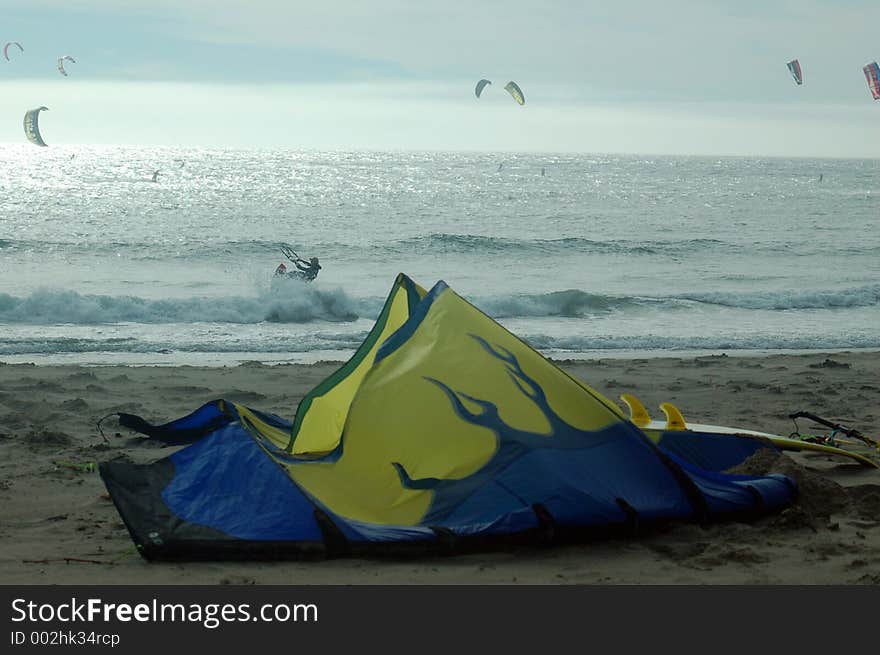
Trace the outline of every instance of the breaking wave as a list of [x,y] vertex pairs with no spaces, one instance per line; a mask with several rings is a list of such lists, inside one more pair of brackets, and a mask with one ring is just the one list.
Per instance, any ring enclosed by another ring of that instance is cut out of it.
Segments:
[[[55,324],[166,323],[219,323],[242,324],[269,323],[350,322],[361,318],[374,319],[381,309],[384,298],[352,298],[342,288],[328,289],[292,281],[252,296],[242,296],[148,299],[139,297],[82,294],[72,290],[40,289],[23,298],[0,293],[0,323],[44,325]],[[720,292],[679,293],[666,296],[638,296],[597,294],[574,289],[538,294],[506,294],[470,297],[470,302],[495,319],[557,317],[580,318],[646,310],[679,312],[696,303],[745,310],[783,311],[792,310],[830,310],[880,305],[880,284],[835,290],[792,291],[787,290],[742,293]]]

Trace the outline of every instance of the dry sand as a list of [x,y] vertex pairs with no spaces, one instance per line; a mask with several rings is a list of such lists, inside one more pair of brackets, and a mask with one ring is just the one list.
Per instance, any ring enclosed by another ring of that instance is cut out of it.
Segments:
[[[387,560],[344,559],[313,562],[148,563],[139,557],[96,472],[73,470],[66,463],[98,462],[121,457],[144,462],[170,454],[170,450],[152,447],[125,430],[119,437],[116,419],[104,422],[109,444],[97,433],[96,422],[104,415],[120,411],[137,414],[155,423],[180,417],[210,399],[225,398],[291,418],[301,396],[339,366],[332,363],[269,366],[253,363],[228,368],[0,365],[0,583],[5,584],[466,584],[522,583],[527,584],[880,584],[880,471],[815,454],[774,457],[748,463],[754,469],[778,469],[799,479],[801,494],[796,506],[753,523],[681,524],[638,538],[425,559]],[[663,401],[675,401],[689,420],[788,434],[793,427],[786,415],[801,408],[840,421],[876,437],[880,432],[880,352],[831,354],[571,361],[561,362],[562,367],[614,400],[624,391],[637,394],[650,410]],[[65,557],[98,562],[67,561]]]

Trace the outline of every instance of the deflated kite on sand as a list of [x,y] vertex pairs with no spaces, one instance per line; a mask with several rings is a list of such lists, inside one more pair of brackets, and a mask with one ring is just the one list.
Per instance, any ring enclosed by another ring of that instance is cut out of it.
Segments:
[[237,558],[365,555],[416,549],[454,551],[511,539],[558,539],[621,530],[631,534],[642,526],[675,519],[701,521],[780,509],[793,499],[795,484],[783,475],[754,476],[732,475],[702,468],[654,443],[611,402],[555,365],[439,281],[429,292],[400,274],[375,325],[352,359],[303,398],[292,422],[224,399],[211,402],[185,417],[157,427],[134,415],[120,414],[120,423],[165,444],[187,446],[153,464],[103,463],[99,471],[141,555],[150,559]]

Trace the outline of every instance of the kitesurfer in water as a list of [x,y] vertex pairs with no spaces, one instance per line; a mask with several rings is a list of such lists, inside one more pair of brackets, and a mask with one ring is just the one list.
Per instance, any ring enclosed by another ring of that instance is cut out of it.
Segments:
[[291,262],[295,265],[297,271],[289,271],[287,266],[283,262],[279,264],[274,273],[275,276],[287,276],[287,275],[308,281],[313,281],[317,276],[322,267],[320,266],[318,257],[313,257],[307,261],[301,258],[295,259],[291,258]]
[[294,261],[295,267],[301,272],[301,276],[307,281],[312,281],[317,277],[318,273],[322,267],[320,266],[318,257],[313,257],[307,262],[304,260],[298,260]]

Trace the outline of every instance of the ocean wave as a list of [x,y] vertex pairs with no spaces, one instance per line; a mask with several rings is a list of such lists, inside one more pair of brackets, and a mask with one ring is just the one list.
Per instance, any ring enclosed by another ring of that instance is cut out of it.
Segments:
[[676,312],[685,311],[694,303],[744,310],[829,310],[868,307],[880,305],[880,285],[864,285],[855,287],[833,290],[781,290],[746,292],[704,292],[633,296],[595,294],[573,289],[533,295],[505,295],[476,298],[472,301],[482,310],[494,318],[587,317],[615,312],[638,311],[646,309],[659,309]]
[[[458,254],[497,255],[537,255],[608,254],[642,256],[679,256],[706,250],[721,249],[728,253],[743,249],[739,245],[716,239],[702,238],[675,240],[598,240],[576,237],[549,239],[519,239],[466,234],[435,233],[429,235],[355,246],[335,241],[312,244],[308,250],[322,257],[367,258],[397,256],[422,256]],[[0,240],[0,249],[12,252],[30,252],[71,257],[122,257],[127,261],[214,260],[219,256],[231,256],[243,258],[262,257],[280,257],[279,252],[284,243],[270,240],[253,239],[207,242],[202,237],[178,238],[163,241],[152,239],[148,242],[131,241],[75,242],[56,241]]]
[[285,281],[253,297],[199,297],[176,299],[148,299],[131,296],[118,296],[83,294],[70,290],[40,289],[25,298],[0,293],[0,321],[10,323],[45,324],[175,323],[218,322],[224,323],[245,324],[265,322],[288,323],[305,323],[318,320],[351,322],[361,317],[375,317],[381,308],[381,300],[360,300],[351,298],[341,289],[330,290],[320,289],[294,281]]
[[[613,255],[634,257],[681,258],[712,253],[755,255],[759,253],[776,256],[782,253],[791,257],[814,257],[826,254],[826,244],[780,241],[744,244],[731,240],[704,237],[675,239],[593,239],[573,237],[521,239],[468,234],[434,233],[429,235],[369,243],[352,244],[339,241],[329,241],[309,244],[308,255],[316,254],[323,259],[353,261],[398,257],[428,257],[456,255],[490,257],[556,257],[586,255]],[[218,259],[250,261],[261,258],[269,262],[283,259],[280,250],[286,243],[265,239],[252,239],[207,241],[201,235],[141,241],[59,241],[0,239],[0,252],[92,259],[110,257],[121,258],[128,262],[192,262],[214,261]],[[871,255],[877,250],[873,243],[839,245],[836,250],[838,255],[859,256]]]
[[541,294],[527,294],[505,295],[473,298],[471,302],[495,319],[511,318],[570,317],[585,317],[622,310],[653,302],[649,299],[624,296],[615,296],[589,293],[573,289]]
[[[251,297],[242,296],[147,299],[138,297],[83,294],[71,290],[40,289],[25,297],[0,294],[0,323],[37,325],[138,323],[151,324],[182,323],[221,323],[240,324],[271,323],[350,322],[360,319],[374,319],[381,309],[383,301],[381,297],[353,298],[340,288],[327,289],[294,281],[279,281],[272,287]],[[877,306],[880,302],[880,284],[836,290],[783,290],[740,293],[730,292],[702,292],[652,296],[606,295],[571,289],[535,294],[507,294],[467,297],[469,301],[494,319],[523,318],[587,318],[611,314],[648,311],[685,312],[696,303],[749,311],[830,310]]]
[[780,311],[789,310],[829,310],[868,307],[880,305],[880,285],[864,285],[855,287],[833,290],[781,290],[746,292],[703,292],[632,296],[595,294],[573,289],[542,294],[527,295],[523,294],[492,296],[473,299],[473,303],[494,318],[587,317],[615,312],[638,311],[646,309],[658,309],[675,312],[687,311],[689,305],[697,303],[735,309]]
[[[326,290],[294,281],[285,281],[276,287],[252,297],[195,297],[176,299],[146,299],[133,296],[114,296],[83,294],[70,290],[40,289],[23,298],[0,293],[0,322],[44,325],[51,324],[80,324],[143,323],[148,324],[213,322],[238,324],[271,323],[307,323],[315,321],[353,321],[361,318],[374,319],[381,310],[383,299],[378,297],[357,299],[348,296],[342,289]],[[590,317],[666,300],[596,294],[570,289],[542,294],[509,294],[469,298],[472,303],[493,318]]]
[[400,240],[379,246],[396,254],[478,254],[527,253],[552,255],[577,253],[594,254],[610,253],[617,254],[649,255],[661,252],[662,248],[651,244],[621,240],[602,241],[573,237],[553,239],[516,239],[466,234],[435,233],[430,235]]
[[783,310],[828,309],[867,307],[880,304],[880,285],[867,285],[857,287],[832,290],[782,290],[751,292],[708,292],[677,294],[676,299],[734,308],[760,310]]

